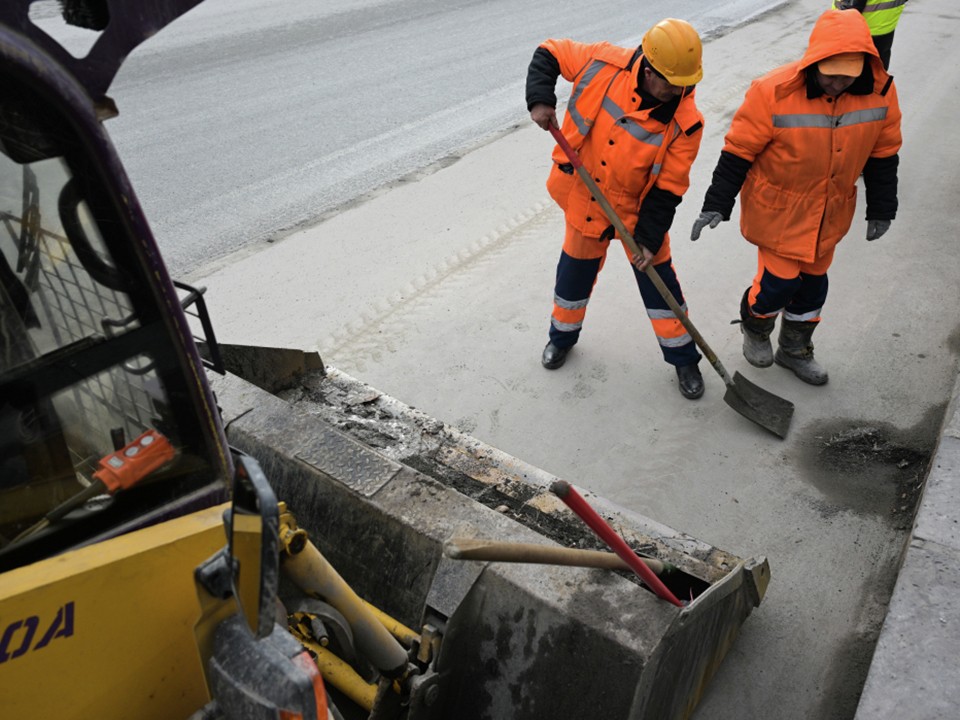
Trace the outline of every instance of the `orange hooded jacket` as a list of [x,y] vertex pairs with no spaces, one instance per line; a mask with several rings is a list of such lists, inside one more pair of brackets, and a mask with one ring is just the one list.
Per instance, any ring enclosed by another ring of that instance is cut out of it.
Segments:
[[[780,67],[753,82],[732,122],[722,149],[752,163],[741,190],[741,232],[749,242],[787,257],[809,263],[834,247],[850,228],[856,205],[857,181],[869,157],[886,158],[896,154],[901,146],[900,113],[895,86],[881,64],[864,18],[857,12],[829,10],[818,19],[811,33],[808,47],[801,60]],[[825,58],[845,52],[863,52],[873,74],[873,91],[862,95],[845,92],[838,96],[808,97],[805,70]]]
[[[627,68],[635,50],[604,43],[586,44],[567,39],[552,39],[540,44],[558,60],[562,77],[574,83],[561,129],[627,227],[635,227],[641,202],[652,184],[681,197],[689,187],[689,170],[699,150],[702,133],[703,117],[696,108],[693,90],[682,98],[672,120],[666,124],[651,117],[651,109],[639,110],[641,99],[637,91],[640,56]],[[565,213],[566,221],[588,237],[599,237],[610,223],[584,183],[574,174],[563,173],[558,167],[570,162],[558,145],[553,152],[554,165],[547,182],[548,191]]]

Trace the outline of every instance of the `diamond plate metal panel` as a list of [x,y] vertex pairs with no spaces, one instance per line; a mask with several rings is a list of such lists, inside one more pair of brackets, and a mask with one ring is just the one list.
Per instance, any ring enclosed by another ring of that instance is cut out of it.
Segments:
[[325,430],[312,437],[305,447],[295,455],[300,460],[347,485],[368,498],[372,496],[398,473],[402,466],[396,462],[370,451],[347,437],[331,430]]

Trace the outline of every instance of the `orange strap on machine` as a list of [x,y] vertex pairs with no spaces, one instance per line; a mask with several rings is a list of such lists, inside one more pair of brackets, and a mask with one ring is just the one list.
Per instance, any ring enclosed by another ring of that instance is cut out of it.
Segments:
[[93,474],[94,479],[101,481],[111,493],[121,489],[127,489],[174,458],[176,451],[166,437],[154,430],[148,430],[122,448],[102,458],[98,464],[99,469]]

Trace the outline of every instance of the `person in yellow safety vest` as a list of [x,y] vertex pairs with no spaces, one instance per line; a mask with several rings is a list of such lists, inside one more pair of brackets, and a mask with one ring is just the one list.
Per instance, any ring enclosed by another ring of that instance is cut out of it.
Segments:
[[871,33],[872,38],[883,64],[884,70],[889,68],[894,32],[907,0],[833,0],[833,8],[840,10],[855,9],[863,14]]
[[[665,361],[676,368],[680,393],[689,400],[702,397],[704,386],[698,363],[701,357],[692,339],[643,270],[652,265],[683,309],[687,308],[672,264],[668,231],[682,197],[689,186],[689,173],[702,141],[703,117],[695,105],[694,86],[702,79],[701,39],[689,22],[666,18],[646,32],[638,48],[618,47],[606,42],[587,44],[568,39],[548,39],[537,48],[529,65],[526,83],[527,105],[532,121],[545,130],[557,126],[555,86],[559,75],[573,84],[561,130],[626,226],[631,229],[643,255],[628,254],[639,290]],[[615,233],[600,204],[574,170],[563,150],[555,145],[546,188],[564,212],[567,229],[557,268],[548,344],[541,355],[542,366],[553,371],[563,365],[571,348],[578,342],[591,293]]]
[[[809,384],[822,385],[829,379],[826,371],[814,358],[811,338],[820,321],[828,290],[827,274],[836,246],[849,231],[856,207],[857,183],[862,171],[866,197],[867,241],[876,240],[888,230],[898,208],[897,173],[901,143],[901,114],[893,79],[883,68],[864,18],[858,13],[830,9],[816,21],[802,59],[780,67],[753,81],[733,119],[699,216],[692,227],[691,240],[697,240],[704,228],[729,219],[738,193],[741,197],[740,230],[745,239],[758,247],[758,272],[741,299],[740,314],[744,357],[757,368],[778,363]],[[779,314],[783,313],[778,349],[774,357],[769,338]]]

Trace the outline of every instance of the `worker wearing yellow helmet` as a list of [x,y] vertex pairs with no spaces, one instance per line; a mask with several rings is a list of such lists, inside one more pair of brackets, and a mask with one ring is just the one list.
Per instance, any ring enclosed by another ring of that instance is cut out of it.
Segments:
[[[648,30],[637,48],[619,47],[606,42],[584,44],[570,39],[549,39],[537,48],[527,71],[526,98],[532,121],[542,128],[558,127],[555,88],[559,76],[573,84],[561,130],[624,223],[630,229],[643,255],[628,254],[646,309],[665,361],[676,368],[681,395],[692,400],[704,394],[696,345],[643,270],[651,264],[686,312],[685,301],[671,261],[669,231],[677,206],[689,185],[689,173],[702,141],[703,117],[695,105],[694,86],[702,79],[701,42],[696,30],[684,20],[665,19]],[[575,172],[563,150],[556,146],[546,187],[565,214],[566,231],[557,271],[548,342],[542,353],[541,364],[551,370],[563,365],[571,348],[578,342],[593,287],[615,232],[595,198]]]

